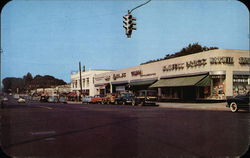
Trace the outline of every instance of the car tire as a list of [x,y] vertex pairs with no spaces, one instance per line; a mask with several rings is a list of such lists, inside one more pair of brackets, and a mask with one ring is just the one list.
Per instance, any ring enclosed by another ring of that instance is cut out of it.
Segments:
[[118,101],[114,101],[116,102],[113,104],[118,105]]
[[124,101],[123,100],[122,105],[126,105],[126,102]]
[[238,107],[236,102],[231,102],[230,105],[230,110],[233,112],[237,112],[238,111]]

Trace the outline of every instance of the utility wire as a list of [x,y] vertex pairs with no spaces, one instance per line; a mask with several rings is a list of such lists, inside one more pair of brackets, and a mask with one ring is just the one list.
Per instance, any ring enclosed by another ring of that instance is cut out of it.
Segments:
[[131,12],[138,8],[150,2],[152,0],[148,0],[148,1],[136,7],[131,10],[128,10],[128,14],[133,13]]

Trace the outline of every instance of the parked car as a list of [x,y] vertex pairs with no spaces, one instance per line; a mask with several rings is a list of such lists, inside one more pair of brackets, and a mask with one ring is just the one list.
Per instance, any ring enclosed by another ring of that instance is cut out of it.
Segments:
[[67,98],[62,96],[60,97],[59,98],[59,103],[63,103],[66,104],[67,102]]
[[155,90],[140,90],[139,93],[139,95],[135,97],[135,102],[133,102],[133,104],[142,106],[145,105],[158,105],[156,104],[157,100],[157,91]]
[[20,103],[25,103],[27,101],[25,99],[20,97],[20,98],[17,99],[17,102]]
[[108,96],[103,97],[102,104],[114,104],[115,102],[115,98],[116,100],[117,94],[115,93],[110,93],[108,94],[106,95]]
[[48,99],[48,102],[51,103],[58,103],[59,101],[58,97],[54,96],[50,96]]
[[82,97],[82,103],[91,103],[93,97],[91,96],[86,96]]
[[103,97],[104,96],[99,95],[95,95],[95,96],[91,98],[91,103],[99,103],[97,104],[102,103]]
[[227,103],[226,107],[229,107],[232,112],[236,112],[240,109],[245,109],[249,111],[250,109],[250,97],[249,92],[250,94],[249,90],[248,93],[244,94],[240,94],[234,97],[227,98]]
[[124,104],[122,105],[129,104],[133,104],[134,105],[135,98],[134,94],[126,92],[123,92],[125,93],[121,93],[116,99],[115,97],[115,104]]
[[50,97],[47,96],[41,96],[39,101],[42,102],[48,102],[48,98]]

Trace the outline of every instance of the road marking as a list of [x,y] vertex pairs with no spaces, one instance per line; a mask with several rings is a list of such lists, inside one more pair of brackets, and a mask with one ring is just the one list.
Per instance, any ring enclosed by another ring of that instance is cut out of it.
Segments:
[[53,137],[49,138],[46,138],[45,141],[51,141],[55,140],[55,138],[51,138]]
[[38,132],[31,132],[32,135],[41,135],[54,134],[57,132],[53,131],[40,131]]
[[45,108],[50,110],[54,109],[53,108],[45,106],[39,106],[37,107]]

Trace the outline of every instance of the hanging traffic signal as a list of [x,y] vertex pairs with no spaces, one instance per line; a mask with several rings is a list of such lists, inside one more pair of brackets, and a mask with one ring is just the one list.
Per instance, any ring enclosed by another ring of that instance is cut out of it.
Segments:
[[125,25],[123,26],[125,29],[126,34],[128,38],[130,38],[132,34],[132,30],[136,30],[136,28],[134,26],[137,24],[133,22],[136,21],[136,18],[134,17],[129,13],[126,15],[122,17],[125,19],[123,22]]

